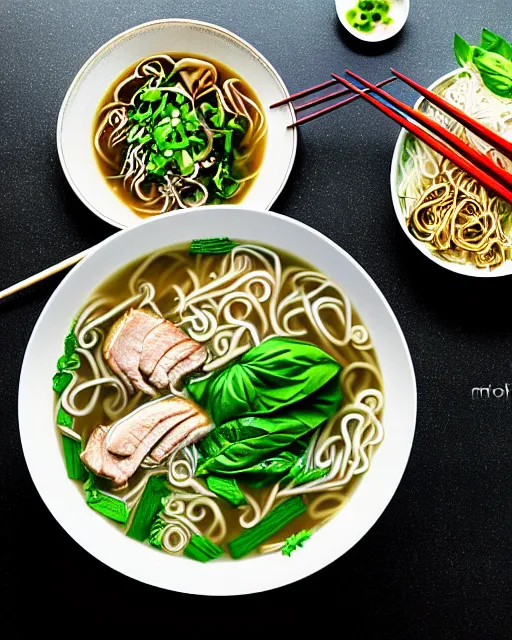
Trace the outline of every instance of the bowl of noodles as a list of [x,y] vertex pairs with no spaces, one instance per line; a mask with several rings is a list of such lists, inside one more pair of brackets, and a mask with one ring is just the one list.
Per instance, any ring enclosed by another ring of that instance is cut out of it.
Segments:
[[151,585],[194,594],[225,595],[264,591],[296,581],[333,562],[360,540],[381,515],[399,485],[412,446],[416,413],[416,385],[409,351],[394,314],[373,281],[353,259],[329,239],[300,222],[273,213],[223,205],[166,214],[112,236],[85,258],[60,284],[38,320],[25,354],[19,392],[19,423],[24,454],[35,485],[54,517],[83,548],[112,568]]
[[77,73],[62,103],[57,126],[57,146],[62,168],[73,190],[92,212],[113,225],[122,228],[171,211],[206,205],[243,203],[250,207],[268,209],[284,187],[295,159],[297,132],[287,127],[295,118],[292,107],[271,111],[270,104],[289,96],[284,83],[275,69],[256,49],[232,32],[212,24],[189,19],[163,19],[137,26],[116,36],[96,51]]
[[[422,253],[442,267],[457,273],[477,277],[497,277],[512,273],[512,208],[510,204],[486,190],[477,181],[409,133],[402,129],[395,147],[391,169],[391,185],[393,204],[399,222],[407,236]],[[446,74],[429,88],[505,138],[512,139],[512,100],[495,95],[485,86],[477,70],[468,67]],[[442,111],[421,98],[415,106],[447,128],[463,140],[508,170],[512,170],[512,162]]]

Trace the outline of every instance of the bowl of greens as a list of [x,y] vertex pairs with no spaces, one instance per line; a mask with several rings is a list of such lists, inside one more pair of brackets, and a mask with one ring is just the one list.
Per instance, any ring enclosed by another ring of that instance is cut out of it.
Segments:
[[286,127],[295,119],[292,108],[270,110],[269,105],[289,95],[285,85],[273,66],[252,46],[231,32],[211,24],[186,19],[165,19],[140,25],[116,36],[94,53],[77,74],[64,99],[57,124],[57,145],[62,168],[73,190],[91,211],[114,226],[125,228],[148,218],[172,211],[206,205],[243,203],[247,206],[268,209],[284,187],[295,159],[297,132]]

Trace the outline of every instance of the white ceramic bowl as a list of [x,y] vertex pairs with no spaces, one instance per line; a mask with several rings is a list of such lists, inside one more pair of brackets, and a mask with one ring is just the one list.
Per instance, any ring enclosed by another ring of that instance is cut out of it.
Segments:
[[390,0],[392,4],[389,15],[394,21],[388,25],[380,24],[371,32],[363,32],[358,30],[351,26],[347,19],[346,15],[349,10],[355,8],[357,4],[357,0],[336,0],[336,8],[339,19],[346,30],[352,35],[362,41],[375,43],[384,41],[389,39],[401,31],[407,20],[410,8],[410,0]]
[[[404,232],[415,247],[431,260],[443,268],[453,272],[472,277],[501,277],[512,273],[512,261],[507,261],[502,265],[492,270],[488,268],[478,268],[471,264],[456,264],[443,259],[435,255],[427,244],[416,239],[407,228],[405,210],[403,202],[398,193],[400,174],[399,162],[403,152],[405,142],[408,132],[402,128],[397,140],[392,158],[390,182],[393,205],[399,222]],[[462,70],[457,69],[440,78],[428,88],[432,91],[437,92],[451,82]],[[421,98],[415,103],[415,108],[420,109],[425,103],[425,98]]]
[[[101,244],[67,275],[48,302],[35,327],[24,358],[19,391],[19,425],[24,454],[34,483],[50,511],[62,526],[83,548],[112,568],[148,584],[192,594],[225,595],[257,592],[285,585],[309,575],[334,561],[361,539],[381,515],[397,488],[405,468],[413,441],[416,413],[416,389],[413,368],[405,340],[393,312],[373,281],[351,257],[325,236],[297,221],[277,214],[231,206],[217,206],[167,214],[116,234]],[[50,383],[71,320],[93,290],[108,276],[136,258],[167,245],[189,241],[198,235],[199,228],[203,237],[223,235],[271,245],[301,257],[327,274],[343,287],[370,330],[382,370],[386,403],[383,420],[386,436],[374,455],[370,468],[341,512],[315,534],[302,549],[290,558],[277,554],[232,561],[223,560],[202,564],[183,557],[172,557],[123,535],[114,525],[87,507],[77,484],[67,478],[53,418],[54,397]]]
[[59,156],[65,175],[76,194],[92,212],[116,227],[125,228],[140,223],[141,219],[113,192],[100,172],[92,142],[95,117],[98,107],[111,84],[129,67],[145,57],[162,52],[189,53],[218,60],[232,69],[248,82],[255,91],[264,107],[268,125],[267,143],[260,173],[243,199],[244,206],[262,209],[269,209],[283,188],[289,176],[296,154],[297,134],[295,129],[287,129],[287,125],[296,120],[291,107],[269,110],[271,104],[289,95],[284,83],[275,69],[254,47],[226,29],[204,22],[182,19],[164,19],[142,24],[118,35],[97,50],[82,67],[73,81],[62,103],[57,125],[57,144]]

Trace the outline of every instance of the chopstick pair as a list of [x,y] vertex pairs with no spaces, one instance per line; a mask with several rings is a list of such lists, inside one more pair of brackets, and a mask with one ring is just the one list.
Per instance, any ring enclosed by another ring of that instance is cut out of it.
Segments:
[[[379,84],[375,85],[347,69],[347,73],[366,88],[362,89],[333,72],[333,79],[341,83],[354,94],[351,98],[299,120],[291,126],[295,126],[320,116],[360,97],[367,101],[389,117],[419,138],[443,156],[464,170],[486,187],[512,203],[512,175],[483,154],[479,152],[423,113],[412,108],[381,89]],[[391,69],[395,77],[405,82],[434,104],[512,160],[512,143],[486,127],[440,97],[399,72]],[[292,96],[279,104],[292,101],[298,97],[317,91],[319,86],[323,88],[327,83],[323,84]],[[370,94],[375,93],[393,107],[391,108]],[[435,133],[439,137],[434,137],[426,129]],[[421,123],[425,128],[420,127],[416,122]]]

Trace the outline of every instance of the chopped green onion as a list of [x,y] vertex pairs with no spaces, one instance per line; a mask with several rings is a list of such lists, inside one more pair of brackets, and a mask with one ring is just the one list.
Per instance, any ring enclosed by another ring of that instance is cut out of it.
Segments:
[[164,530],[167,525],[158,515],[151,526],[150,533],[148,539],[149,544],[157,548],[162,549],[162,539]]
[[69,437],[65,435],[62,435],[62,439],[65,462],[68,478],[76,480],[82,480],[85,475],[85,469],[80,458],[81,448],[81,441]]
[[298,548],[302,548],[305,541],[306,541],[312,536],[312,532],[308,530],[303,530],[299,532],[290,536],[285,540],[285,544],[282,550],[282,554],[290,557],[292,552]]
[[53,377],[53,390],[60,395],[68,385],[69,385],[73,378],[72,374],[68,372],[57,372]]
[[220,238],[198,239],[193,240],[189,248],[189,254],[204,254],[209,255],[230,253],[229,252],[238,244],[226,237]]
[[229,543],[230,554],[235,560],[245,556],[253,551],[261,544],[274,535],[290,522],[307,511],[307,508],[301,496],[295,496],[283,502],[276,507],[258,523],[253,527],[245,531]]
[[156,89],[152,89],[154,90],[149,90],[143,93],[140,97],[142,101],[147,102],[154,102],[160,99],[161,99],[162,93],[162,92]]
[[226,478],[210,475],[206,479],[206,483],[210,491],[223,498],[231,504],[236,507],[247,504],[246,497],[239,487],[237,481],[233,478]]
[[194,560],[205,562],[218,558],[223,554],[223,549],[205,537],[194,534],[187,545],[184,550],[184,555]]
[[56,420],[56,424],[72,429],[73,425],[73,417],[69,414],[61,407],[59,407]]
[[151,527],[155,517],[160,510],[162,498],[166,497],[169,493],[169,489],[165,479],[161,476],[154,476],[149,478],[143,492],[142,496],[135,508],[135,512],[127,533],[128,536],[139,541],[143,541],[147,539],[150,533]]
[[89,478],[84,484],[84,490],[86,494],[86,502],[89,507],[106,517],[122,524],[126,524],[129,517],[129,510],[127,504],[121,499],[106,494],[97,489],[94,484],[94,478],[92,474],[89,474]]

